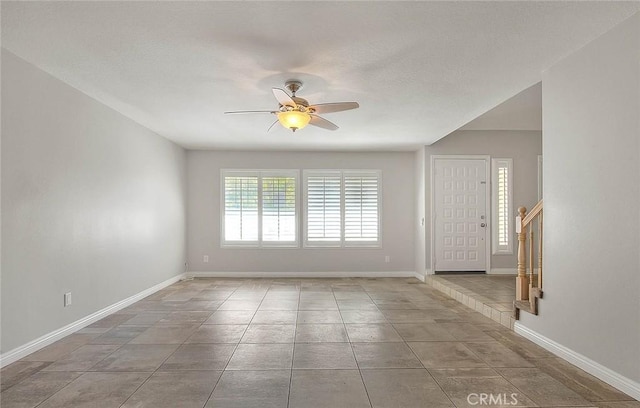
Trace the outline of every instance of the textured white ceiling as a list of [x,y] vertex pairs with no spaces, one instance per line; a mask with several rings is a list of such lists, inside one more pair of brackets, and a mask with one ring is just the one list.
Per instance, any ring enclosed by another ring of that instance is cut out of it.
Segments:
[[[175,142],[189,148],[331,150],[407,150],[433,142],[540,80],[542,71],[640,9],[638,2],[267,2],[79,2],[2,2],[2,45],[19,56]],[[356,100],[362,105],[358,110],[325,115],[341,127],[334,132],[308,127],[294,134],[281,128],[266,135],[266,129],[275,119],[270,115],[222,115],[225,110],[270,109],[278,107],[269,90],[294,77],[306,83],[298,94],[313,103]]]

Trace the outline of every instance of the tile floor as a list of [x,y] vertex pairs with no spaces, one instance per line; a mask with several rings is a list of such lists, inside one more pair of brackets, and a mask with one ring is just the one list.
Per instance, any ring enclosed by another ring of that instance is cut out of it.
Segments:
[[0,404],[3,408],[26,407],[100,407],[258,408],[457,407],[478,406],[481,392],[504,398],[505,406],[640,408],[640,403],[554,356],[493,321],[414,279],[310,279],[306,280],[200,279],[180,282],[95,323],[1,370]]

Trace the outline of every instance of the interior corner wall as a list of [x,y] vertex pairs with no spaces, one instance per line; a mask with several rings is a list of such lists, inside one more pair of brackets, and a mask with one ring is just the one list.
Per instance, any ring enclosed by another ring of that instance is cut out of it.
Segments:
[[[186,153],[183,149],[37,68],[2,48],[1,96],[2,110],[1,192],[2,225],[1,350],[3,354],[182,273],[186,254]],[[72,292],[72,306],[63,307],[63,295]]]
[[424,277],[427,271],[426,258],[426,239],[425,222],[426,218],[425,211],[426,196],[425,191],[426,186],[425,181],[426,174],[425,167],[425,148],[421,147],[415,153],[415,200],[416,212],[414,220],[415,236],[415,267],[416,275],[420,277]]
[[[188,171],[188,250],[189,270],[193,272],[244,273],[282,273],[297,274],[331,272],[347,272],[351,275],[370,272],[407,272],[414,273],[414,152],[259,152],[237,151],[189,151],[187,155]],[[382,169],[382,199],[381,248],[304,248],[301,244],[300,248],[222,248],[220,227],[221,215],[221,169],[349,169]],[[209,262],[203,262],[205,255],[209,256]],[[390,256],[390,262],[385,262],[386,255]]]
[[522,313],[521,325],[586,358],[635,382],[636,398],[640,395],[640,240],[640,121],[640,12],[610,31],[564,59],[543,74],[544,230],[544,299],[540,300],[539,317]]
[[[513,158],[513,204],[514,218],[518,207],[524,206],[530,210],[538,201],[538,156],[542,154],[542,132],[538,131],[496,130],[459,130],[425,148],[426,186],[426,255],[427,268],[431,266],[431,155],[486,155],[492,158]],[[517,239],[513,230],[514,254],[508,255],[491,255],[491,270],[512,270],[516,274],[517,264]],[[487,214],[491,214],[490,207]]]

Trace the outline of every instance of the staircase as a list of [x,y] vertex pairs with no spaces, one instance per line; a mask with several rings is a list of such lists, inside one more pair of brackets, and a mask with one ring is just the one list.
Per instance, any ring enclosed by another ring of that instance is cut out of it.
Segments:
[[[542,264],[543,211],[543,202],[541,199],[528,214],[525,206],[518,209],[519,214],[516,218],[516,232],[518,236],[518,258],[517,269],[518,275],[516,279],[516,299],[514,302],[514,316],[517,321],[520,316],[520,311],[524,311],[536,315],[538,314],[538,300],[543,297],[542,284],[543,269]],[[537,225],[537,240],[536,240],[534,228]],[[535,268],[535,261],[537,257],[537,268]]]

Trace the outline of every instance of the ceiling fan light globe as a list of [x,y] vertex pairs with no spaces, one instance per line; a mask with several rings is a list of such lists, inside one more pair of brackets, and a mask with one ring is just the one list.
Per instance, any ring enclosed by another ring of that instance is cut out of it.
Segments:
[[299,111],[295,110],[290,110],[292,111],[280,112],[277,113],[278,120],[282,126],[293,131],[301,129],[308,125],[311,119],[310,115],[304,112]]

